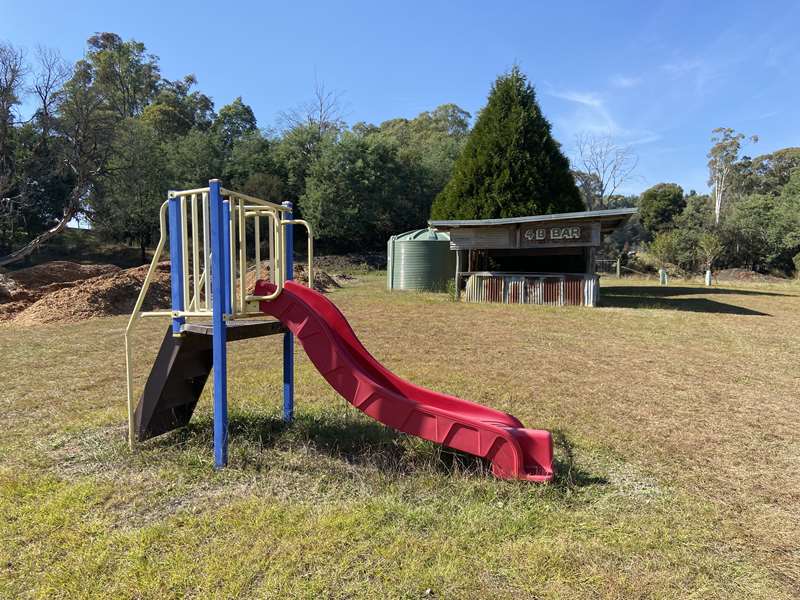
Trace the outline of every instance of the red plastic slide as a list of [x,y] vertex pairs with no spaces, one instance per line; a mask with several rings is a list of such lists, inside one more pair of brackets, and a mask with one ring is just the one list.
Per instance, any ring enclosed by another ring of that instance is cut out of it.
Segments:
[[[373,358],[356,337],[346,319],[333,303],[320,293],[293,282],[287,282],[282,293],[274,300],[261,303],[261,311],[277,318],[298,338],[313,364],[336,391],[357,408],[376,420],[390,427],[491,461],[495,476],[543,482],[552,480],[552,437],[548,431],[525,429],[520,421],[508,414],[468,401],[419,387],[394,375]],[[275,290],[274,285],[260,280],[256,285],[255,294],[266,295]]]

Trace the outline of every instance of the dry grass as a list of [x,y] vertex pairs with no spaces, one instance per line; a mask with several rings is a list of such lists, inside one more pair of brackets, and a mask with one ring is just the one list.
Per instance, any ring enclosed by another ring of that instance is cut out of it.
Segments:
[[[231,468],[212,471],[209,397],[204,399],[192,426],[128,453],[124,443],[124,366],[121,347],[122,317],[32,328],[0,327],[0,405],[4,418],[0,456],[0,597],[277,597],[425,597],[481,598],[502,597],[792,597],[800,585],[800,473],[798,432],[800,288],[795,285],[657,288],[646,282],[606,283],[604,308],[590,309],[457,304],[435,294],[387,294],[382,277],[366,276],[331,295],[374,355],[403,377],[515,413],[528,425],[556,431],[559,478],[551,487],[493,480],[482,464],[378,427],[336,397],[298,349],[297,422],[288,429],[279,422],[280,346],[277,337],[231,344]],[[164,324],[144,320],[140,333],[139,386],[157,349]]]

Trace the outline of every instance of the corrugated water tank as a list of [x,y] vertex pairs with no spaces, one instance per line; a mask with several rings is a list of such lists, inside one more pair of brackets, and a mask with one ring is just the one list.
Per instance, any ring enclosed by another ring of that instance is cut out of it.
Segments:
[[402,290],[423,290],[444,291],[455,273],[455,252],[450,250],[449,234],[427,228],[408,232],[390,237],[387,246],[387,285],[389,289]]

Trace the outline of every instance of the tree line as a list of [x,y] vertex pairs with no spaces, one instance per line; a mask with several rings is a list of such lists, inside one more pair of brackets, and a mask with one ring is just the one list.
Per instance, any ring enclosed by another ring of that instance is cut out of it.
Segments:
[[618,198],[617,203],[639,206],[637,218],[612,237],[613,251],[622,252],[628,249],[640,248],[660,267],[691,273],[730,267],[782,274],[800,273],[800,148],[792,147],[753,157],[742,153],[744,142],[757,142],[755,135],[749,138],[729,128],[714,129],[708,158],[710,195],[686,192],[677,183],[660,183],[648,189],[638,197]]
[[[297,213],[313,223],[322,247],[332,251],[379,248],[390,235],[425,224],[434,198],[445,185],[466,138],[471,115],[454,104],[445,104],[411,119],[393,119],[377,125],[358,123],[349,128],[342,118],[338,96],[317,83],[312,100],[282,113],[276,127],[260,128],[252,108],[239,98],[217,110],[211,98],[199,90],[193,75],[172,81],[162,76],[158,57],[148,52],[144,44],[107,32],[89,37],[85,57],[70,66],[54,51],[39,48],[31,59],[9,43],[0,43],[0,257],[0,267],[25,257],[76,218],[82,218],[107,239],[138,245],[142,260],[158,235],[158,209],[169,189],[204,187],[210,177],[220,177],[226,186],[273,202],[292,201]],[[22,108],[27,106],[32,116],[23,119]]]
[[158,209],[169,189],[204,188],[209,177],[220,177],[227,187],[274,202],[292,201],[298,214],[311,222],[323,251],[381,249],[390,235],[425,225],[428,218],[488,218],[637,206],[640,213],[610,239],[606,249],[613,257],[641,250],[660,265],[689,272],[729,266],[787,273],[800,269],[800,148],[788,148],[752,158],[742,152],[745,145],[758,141],[726,127],[714,130],[708,158],[710,196],[685,191],[676,183],[657,184],[640,195],[621,195],[618,191],[635,179],[636,154],[605,136],[579,135],[574,165],[566,158],[538,104],[533,87],[517,66],[497,78],[472,128],[470,114],[454,104],[444,104],[413,119],[396,118],[379,124],[345,124],[337,94],[316,83],[311,100],[283,112],[275,127],[260,127],[252,108],[240,97],[218,109],[191,74],[173,81],[162,76],[159,60],[140,43],[109,32],[89,37],[84,57],[70,66],[54,51],[40,48],[30,57],[8,43],[0,43],[0,258],[0,267],[25,257],[79,216],[106,238],[139,246],[142,262],[158,234]]

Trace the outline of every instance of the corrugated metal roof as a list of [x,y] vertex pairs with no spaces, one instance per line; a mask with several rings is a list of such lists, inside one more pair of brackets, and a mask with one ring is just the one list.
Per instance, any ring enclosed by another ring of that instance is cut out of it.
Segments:
[[619,209],[610,209],[602,210],[527,216],[510,218],[471,220],[429,220],[429,226],[439,228],[445,228],[492,226],[555,221],[604,220],[624,220],[637,212],[638,208],[623,208]]

